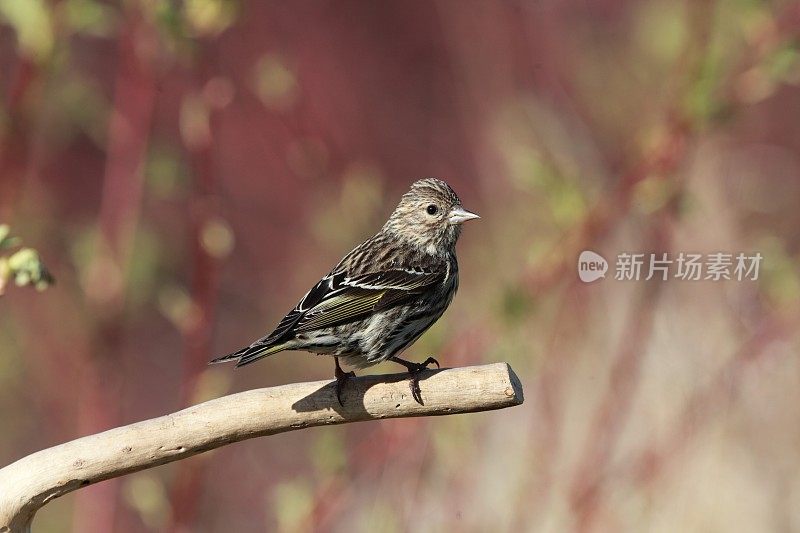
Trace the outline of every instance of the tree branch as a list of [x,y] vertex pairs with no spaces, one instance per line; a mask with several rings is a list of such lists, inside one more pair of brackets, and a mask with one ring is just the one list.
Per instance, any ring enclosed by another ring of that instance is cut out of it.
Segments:
[[424,405],[417,404],[411,396],[406,374],[358,377],[347,382],[341,407],[335,398],[335,382],[325,381],[292,384],[237,393],[196,405],[175,413],[102,432],[37,452],[0,469],[0,532],[28,532],[35,513],[50,500],[87,485],[177,460],[246,439],[309,427],[390,418],[445,415],[498,409],[521,404],[523,400],[522,384],[507,363],[497,363],[480,366],[426,371],[421,375],[420,385]]

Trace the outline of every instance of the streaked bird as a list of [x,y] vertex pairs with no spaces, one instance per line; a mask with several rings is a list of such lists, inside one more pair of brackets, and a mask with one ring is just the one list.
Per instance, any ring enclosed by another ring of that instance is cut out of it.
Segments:
[[421,404],[419,373],[431,364],[440,365],[432,356],[420,364],[397,357],[440,318],[451,302],[458,288],[458,266],[455,247],[463,222],[480,217],[463,208],[457,195],[447,183],[435,178],[427,178],[415,182],[378,233],[352,250],[325,276],[320,280],[280,322],[275,330],[244,348],[225,356],[215,359],[211,363],[235,361],[238,368],[284,350],[300,350],[333,356],[335,361],[336,393],[340,404],[344,382],[355,372],[344,372],[339,364],[340,357],[349,367],[364,368],[386,360],[404,365],[410,374],[410,387],[414,399]]

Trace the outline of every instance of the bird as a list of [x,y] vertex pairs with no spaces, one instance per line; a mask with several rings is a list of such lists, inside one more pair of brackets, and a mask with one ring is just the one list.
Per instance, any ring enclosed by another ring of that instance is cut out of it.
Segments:
[[462,223],[480,217],[464,208],[458,196],[446,182],[436,178],[424,178],[412,184],[379,232],[354,248],[326,275],[319,280],[284,317],[273,331],[240,350],[212,360],[211,364],[235,361],[237,368],[285,350],[296,350],[332,356],[335,362],[336,398],[342,406],[342,393],[347,379],[355,376],[355,372],[345,372],[340,365],[341,358],[347,366],[363,369],[387,360],[404,366],[409,373],[411,394],[416,402],[423,405],[418,375],[432,364],[440,364],[433,356],[420,363],[398,358],[399,354],[411,345],[441,317],[452,301],[458,288],[459,278],[456,243],[460,236]]

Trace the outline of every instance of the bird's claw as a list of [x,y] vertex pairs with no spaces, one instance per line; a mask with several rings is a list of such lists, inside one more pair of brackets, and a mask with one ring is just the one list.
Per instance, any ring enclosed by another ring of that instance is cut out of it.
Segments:
[[431,356],[426,359],[421,365],[425,370],[429,364],[434,364],[437,366],[437,369],[441,368],[439,362],[435,358]]
[[342,394],[344,386],[348,379],[356,377],[356,376],[354,371],[346,372],[337,367],[335,372],[336,386],[336,395],[339,405],[343,406],[342,398]]
[[423,371],[427,369],[430,364],[436,364],[437,368],[440,368],[439,362],[434,357],[429,357],[423,362],[409,367],[409,372],[410,376],[409,383],[412,396],[417,403],[424,405],[421,396],[421,390],[419,386],[419,374]]

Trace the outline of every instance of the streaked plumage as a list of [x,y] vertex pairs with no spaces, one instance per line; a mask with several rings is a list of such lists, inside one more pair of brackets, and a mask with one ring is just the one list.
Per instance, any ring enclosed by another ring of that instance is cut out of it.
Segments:
[[[345,377],[339,366],[338,358],[342,357],[347,364],[360,369],[386,360],[392,360],[404,365],[414,374],[435,360],[431,358],[423,364],[412,363],[395,357],[421,336],[444,312],[452,300],[458,287],[458,265],[455,252],[461,222],[478,217],[463,209],[455,192],[442,180],[427,178],[414,183],[379,233],[356,247],[316,284],[280,322],[274,331],[244,348],[226,356],[216,359],[212,363],[237,360],[237,368],[283,350],[300,350],[335,356],[339,391]],[[412,394],[421,403],[417,382],[412,378]]]

